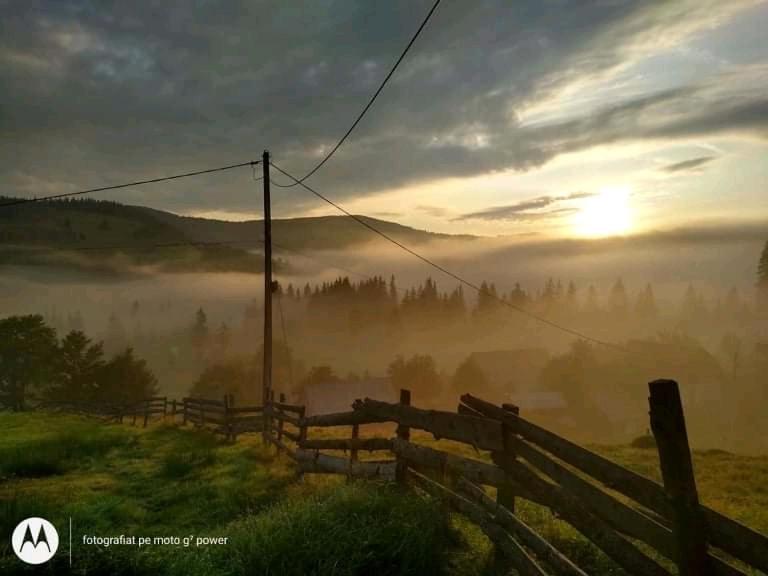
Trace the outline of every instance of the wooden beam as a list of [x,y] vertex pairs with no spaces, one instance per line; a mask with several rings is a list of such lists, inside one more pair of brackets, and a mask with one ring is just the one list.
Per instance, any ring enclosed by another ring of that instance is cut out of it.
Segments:
[[490,418],[502,421],[507,421],[513,424],[517,433],[527,440],[543,448],[557,457],[600,481],[608,487],[621,493],[666,518],[671,518],[672,510],[663,487],[652,480],[625,468],[601,456],[503,409],[466,393],[460,398],[463,402]]
[[520,462],[515,462],[511,471],[515,479],[543,501],[548,502],[547,506],[592,542],[615,562],[630,574],[641,576],[668,576],[669,572],[637,548],[597,516],[590,512],[577,498],[560,487],[542,478]]
[[354,410],[378,419],[396,422],[401,425],[426,431],[432,433],[436,439],[450,439],[470,444],[477,449],[496,450],[503,450],[503,443],[500,423],[486,418],[480,418],[443,411],[423,409],[378,401],[367,398],[363,400],[356,400],[353,406]]
[[395,474],[395,461],[383,461],[375,462],[367,461],[354,463],[351,467],[348,459],[328,455],[315,451],[300,449],[295,452],[295,457],[302,472],[307,473],[333,473],[364,478],[377,478],[387,480],[394,480]]
[[578,567],[567,557],[505,507],[501,506],[484,492],[482,488],[460,477],[459,482],[459,489],[472,501],[482,506],[493,515],[495,520],[508,530],[539,557],[553,568],[558,576],[587,576],[585,572]]
[[417,472],[412,472],[409,479],[421,489],[437,498],[446,500],[454,509],[463,514],[480,527],[483,532],[490,538],[499,551],[512,565],[519,573],[525,576],[547,576],[547,574],[534,558],[530,556],[526,550],[482,509],[475,504],[438,483]]

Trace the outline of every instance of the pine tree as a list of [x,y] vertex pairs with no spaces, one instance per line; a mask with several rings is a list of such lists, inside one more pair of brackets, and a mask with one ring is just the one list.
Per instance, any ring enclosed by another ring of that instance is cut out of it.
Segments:
[[618,278],[611,289],[611,312],[619,314],[623,314],[627,312],[628,306],[628,300],[626,290],[622,278]]
[[642,318],[652,318],[656,316],[657,310],[654,293],[650,284],[647,284],[644,290],[638,295],[636,307],[636,313]]
[[200,348],[206,344],[208,337],[208,331],[207,316],[203,309],[199,308],[196,314],[194,323],[191,332],[191,338],[193,346]]
[[389,285],[388,294],[391,304],[396,307],[398,302],[398,297],[396,284],[394,275],[391,275]]

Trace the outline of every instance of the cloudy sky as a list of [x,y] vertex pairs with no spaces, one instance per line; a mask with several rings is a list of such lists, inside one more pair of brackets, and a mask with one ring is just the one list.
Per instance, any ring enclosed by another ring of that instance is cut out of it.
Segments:
[[[755,1],[507,0],[443,0],[425,31],[361,124],[332,160],[307,182],[353,211],[437,231],[494,235],[577,237],[640,233],[655,229],[754,222],[768,218],[768,3]],[[99,2],[0,0],[0,193],[17,196],[47,195],[255,159],[268,147],[278,165],[302,176],[341,136],[383,78],[431,5],[431,0],[321,1],[163,1]],[[261,189],[247,168],[214,176],[98,195],[187,214],[239,219],[260,217]],[[298,187],[274,191],[275,217],[332,213]]]

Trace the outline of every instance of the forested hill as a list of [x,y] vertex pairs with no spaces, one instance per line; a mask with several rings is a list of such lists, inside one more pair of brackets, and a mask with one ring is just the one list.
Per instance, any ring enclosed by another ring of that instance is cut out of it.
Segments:
[[[14,205],[0,209],[0,264],[44,264],[50,262],[52,253],[57,253],[56,264],[84,263],[95,259],[104,260],[104,254],[129,256],[128,263],[158,265],[171,271],[196,269],[215,270],[261,271],[253,252],[262,251],[263,221],[233,222],[181,216],[168,212],[142,207],[88,199],[78,199]],[[318,217],[273,220],[273,236],[276,243],[289,250],[317,250],[344,249],[370,241],[373,236],[369,230],[345,216]],[[363,217],[385,233],[406,243],[419,244],[436,239],[457,238],[452,236],[427,232],[385,221]],[[76,254],[78,258],[61,258],[62,253]],[[181,244],[181,246],[159,247],[157,245]],[[0,204],[13,199],[0,197]]]

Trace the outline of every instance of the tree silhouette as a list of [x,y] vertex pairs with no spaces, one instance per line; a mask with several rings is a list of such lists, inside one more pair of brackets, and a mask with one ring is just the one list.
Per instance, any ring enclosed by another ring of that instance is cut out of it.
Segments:
[[0,399],[15,411],[24,410],[29,390],[47,383],[52,370],[51,360],[55,355],[57,346],[55,330],[45,324],[42,315],[29,315],[27,316],[14,316],[0,320],[0,396],[5,397]]
[[99,379],[105,364],[103,358],[103,345],[99,343],[95,344],[81,331],[72,331],[65,336],[60,345],[55,363],[53,381],[48,391],[49,397],[58,400],[68,400],[85,401],[93,399],[99,386]]
[[451,388],[456,395],[460,395],[469,392],[480,395],[488,396],[491,387],[485,374],[475,360],[470,356],[461,363],[457,368],[451,380]]

